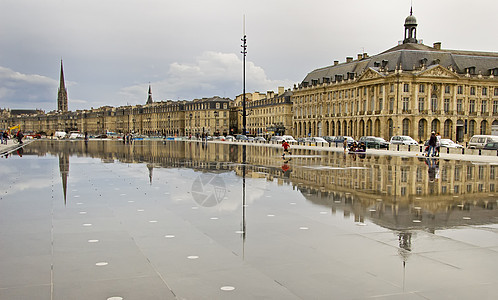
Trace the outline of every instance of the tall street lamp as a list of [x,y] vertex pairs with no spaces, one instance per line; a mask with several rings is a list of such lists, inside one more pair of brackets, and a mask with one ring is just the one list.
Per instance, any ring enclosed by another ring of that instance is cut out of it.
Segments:
[[214,111],[215,123],[215,135],[218,136],[220,135],[217,133],[217,118],[219,114],[219,113],[218,111]]
[[244,43],[241,46],[243,50],[241,52],[243,55],[243,98],[242,102],[243,106],[243,132],[242,134],[246,135],[246,101],[245,82],[245,78],[246,74],[245,69],[245,63],[247,51],[247,47],[246,43],[247,41],[245,33],[245,23],[244,26],[244,34],[243,39],[240,40]]

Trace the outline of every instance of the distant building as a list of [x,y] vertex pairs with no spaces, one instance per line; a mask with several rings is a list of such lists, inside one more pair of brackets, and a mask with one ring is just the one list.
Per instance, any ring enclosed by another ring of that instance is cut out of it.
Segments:
[[374,56],[369,56],[365,53],[359,54],[357,58],[347,57],[345,64],[335,61],[333,65],[317,69],[309,73],[299,85],[294,87],[292,99],[294,108],[293,125],[295,135],[301,137],[308,136],[347,135],[356,138],[366,135],[378,136],[388,139],[395,135],[408,135],[420,141],[428,139],[431,131],[440,132],[443,138],[448,138],[461,142],[468,141],[473,134],[498,134],[498,53],[452,50],[443,49],[438,41],[432,47],[422,44],[417,38],[417,20],[410,10],[410,14],[405,20],[405,29],[404,40],[394,47]]

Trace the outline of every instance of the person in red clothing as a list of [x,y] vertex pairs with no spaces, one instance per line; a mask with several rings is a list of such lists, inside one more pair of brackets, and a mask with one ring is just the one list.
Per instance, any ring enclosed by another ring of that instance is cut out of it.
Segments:
[[285,156],[286,152],[287,153],[291,154],[290,153],[288,149],[290,148],[290,146],[284,139],[282,142],[282,147],[284,148],[284,152],[282,156]]

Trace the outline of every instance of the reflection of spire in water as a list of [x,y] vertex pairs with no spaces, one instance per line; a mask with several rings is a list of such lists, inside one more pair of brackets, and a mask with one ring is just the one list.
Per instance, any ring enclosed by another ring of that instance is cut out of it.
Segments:
[[402,259],[403,263],[402,262],[403,268],[403,292],[405,289],[405,279],[406,267],[406,263],[408,259],[411,254],[411,241],[412,233],[408,232],[399,232],[398,234],[399,246],[398,253]]
[[154,168],[152,164],[147,164],[147,167],[149,171],[149,179],[150,185],[152,185],[153,173],[153,168]]
[[62,179],[62,183],[64,200],[64,204],[66,205],[67,185],[67,181],[69,170],[69,156],[66,152],[61,152],[59,155],[59,165],[60,175]]

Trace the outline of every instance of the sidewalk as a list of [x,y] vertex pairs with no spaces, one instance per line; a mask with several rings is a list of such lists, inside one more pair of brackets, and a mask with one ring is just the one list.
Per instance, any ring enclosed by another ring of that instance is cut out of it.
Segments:
[[15,142],[11,139],[10,138],[7,142],[7,144],[0,144],[0,155],[4,155],[16,150],[20,147],[22,147],[32,142],[31,140],[25,141],[21,145]]
[[[465,154],[461,154],[461,149],[452,149],[449,151],[443,147],[439,157],[435,158],[436,159],[457,160],[470,161],[478,163],[493,163],[498,164],[498,152],[494,150],[486,150],[480,151],[484,154],[479,155],[479,150],[475,150],[465,149]],[[400,147],[393,147],[389,150],[385,149],[367,149],[366,155],[389,155],[394,156],[417,157],[423,159],[427,159],[420,150],[422,148],[419,146],[409,148],[405,146]],[[291,144],[291,149],[303,149],[321,151],[325,151],[344,152],[342,145],[336,147],[333,145],[313,145]],[[223,143],[242,144],[258,146],[263,146],[281,148],[281,144],[268,142],[256,142],[256,143],[236,141],[231,142],[223,141],[209,141],[213,143]]]

